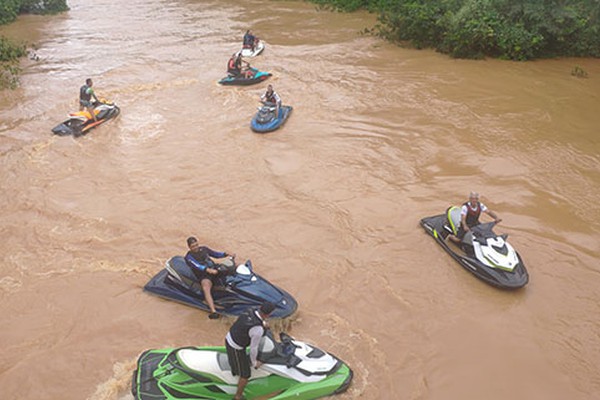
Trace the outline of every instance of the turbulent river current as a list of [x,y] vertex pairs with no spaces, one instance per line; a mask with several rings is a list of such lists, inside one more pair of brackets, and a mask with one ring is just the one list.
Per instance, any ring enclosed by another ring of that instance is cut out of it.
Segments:
[[[332,352],[353,367],[353,384],[339,399],[488,399],[558,400],[600,399],[600,61],[596,59],[560,59],[520,63],[496,60],[456,60],[432,51],[401,48],[360,32],[376,23],[373,14],[328,12],[299,1],[167,0],[69,0],[70,11],[56,16],[24,16],[0,29],[1,34],[35,43],[38,60],[25,59],[19,89],[0,92],[0,399],[130,399],[129,386],[136,359],[144,349],[172,346],[222,344],[231,320],[210,321],[203,312],[143,293],[143,286],[171,256],[186,252],[185,238],[195,234],[205,245],[251,259],[258,273],[296,296],[300,310],[287,328],[292,335]],[[463,203],[471,190],[480,192],[484,203],[504,220],[495,230],[506,233],[527,266],[531,280],[525,288],[507,293],[484,284],[459,266],[418,226],[421,218],[441,213],[450,205]],[[266,135],[253,134],[248,126],[267,83],[246,87],[220,87],[216,82],[225,75],[227,58],[239,49],[244,30],[251,29],[268,45],[252,65],[275,74],[269,81],[294,112],[282,130]],[[91,76],[97,93],[122,107],[120,117],[79,138],[53,136],[50,130],[76,108],[79,87]],[[570,75],[577,65],[588,73],[587,79]]]

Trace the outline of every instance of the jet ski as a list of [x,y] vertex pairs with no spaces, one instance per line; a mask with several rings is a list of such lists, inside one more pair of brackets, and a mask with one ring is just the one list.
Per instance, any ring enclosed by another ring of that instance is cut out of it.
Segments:
[[264,42],[262,40],[258,40],[254,47],[244,45],[242,49],[243,50],[240,50],[242,57],[254,57],[259,55],[264,50],[265,46]]
[[249,68],[253,73],[251,77],[247,78],[242,75],[236,75],[228,74],[228,76],[220,80],[218,83],[222,85],[250,85],[262,82],[273,75],[267,72],[262,72],[255,68]]
[[[267,331],[259,346],[258,360],[264,363],[257,369],[251,368],[251,376],[244,392],[246,399],[297,400],[308,400],[341,393],[345,391],[351,383],[353,372],[343,361],[309,344],[297,340],[284,333],[280,333],[280,343],[275,340],[271,332]],[[224,346],[215,347],[188,347],[147,350],[139,357],[132,381],[132,394],[136,400],[223,399],[231,400],[236,391],[239,376],[233,376]]]
[[528,273],[520,256],[506,240],[508,234],[498,235],[492,230],[496,222],[484,223],[474,226],[464,236],[459,246],[456,246],[447,239],[450,234],[457,234],[461,219],[460,214],[461,208],[454,206],[449,208],[445,214],[424,218],[420,222],[425,231],[435,238],[438,244],[466,269],[482,280],[494,286],[505,289],[516,289],[525,286],[529,279]]
[[102,99],[102,100],[93,102],[94,108],[94,113],[97,119],[95,122],[87,110],[80,111],[69,114],[69,119],[52,129],[52,133],[62,136],[72,135],[76,137],[86,134],[90,130],[104,123],[109,120],[117,117],[120,113],[120,108],[112,102]]
[[273,131],[279,128],[285,123],[294,108],[290,106],[281,106],[278,114],[276,117],[276,106],[272,103],[263,103],[263,106],[259,107],[258,111],[251,122],[251,129],[257,133],[265,133]]
[[[297,302],[290,294],[274,285],[254,272],[252,264],[250,260],[235,267],[235,261],[230,257],[225,263],[218,265],[219,273],[211,291],[217,313],[226,316],[238,316],[250,307],[259,306],[266,301],[272,302],[276,307],[270,317],[274,318],[287,318],[297,310]],[[203,293],[200,283],[182,256],[175,256],[166,262],[165,268],[151,279],[145,286],[144,290],[150,293],[167,299],[176,301],[210,312]]]

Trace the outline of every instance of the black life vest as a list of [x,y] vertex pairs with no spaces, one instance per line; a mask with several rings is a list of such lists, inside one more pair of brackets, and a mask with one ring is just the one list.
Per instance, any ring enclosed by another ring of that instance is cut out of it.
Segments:
[[90,87],[86,84],[80,88],[80,100],[86,101],[90,101],[91,99],[91,94],[87,92]]
[[270,93],[272,94],[265,93],[265,101],[271,103],[277,103],[276,96],[275,98],[275,93],[274,91]]
[[210,267],[214,266],[214,263],[210,257],[209,258],[208,250],[205,246],[201,246],[195,251],[189,251],[188,254],[192,256],[196,261],[208,267]]
[[472,209],[468,202],[465,202],[463,205],[467,207],[466,223],[468,227],[472,227],[478,225],[479,223],[479,217],[481,213],[481,203],[479,202],[476,203],[476,208]]
[[230,333],[231,337],[236,344],[244,348],[250,345],[251,339],[249,335],[250,329],[256,326],[264,326],[263,320],[261,320],[256,314],[258,309],[255,308],[244,311],[235,322],[230,329]]
[[249,34],[245,34],[243,40],[243,47],[246,48],[251,48],[254,44],[255,38],[254,36]]

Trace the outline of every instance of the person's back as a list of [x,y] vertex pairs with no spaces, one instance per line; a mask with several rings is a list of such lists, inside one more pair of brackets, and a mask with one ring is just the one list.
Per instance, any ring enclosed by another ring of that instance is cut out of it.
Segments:
[[243,40],[243,47],[246,48],[254,48],[255,41],[255,37],[249,29],[245,34]]
[[83,86],[80,87],[79,99],[80,107],[80,111],[87,110],[89,113],[91,118],[96,122],[96,116],[94,112],[94,106],[91,101],[93,97],[97,102],[97,98],[92,87],[93,83],[89,77]]
[[232,75],[237,76],[241,73],[241,62],[242,61],[238,62],[238,58],[236,54],[234,54],[229,60],[227,66],[227,72]]

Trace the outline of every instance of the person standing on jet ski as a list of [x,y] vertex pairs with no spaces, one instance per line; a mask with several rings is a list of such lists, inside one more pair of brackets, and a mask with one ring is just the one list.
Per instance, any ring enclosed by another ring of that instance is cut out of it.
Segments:
[[281,106],[281,99],[279,95],[274,91],[272,86],[270,83],[267,88],[267,90],[261,97],[261,101],[266,105],[274,105],[276,108],[276,113],[275,115],[279,116],[279,110]]
[[188,237],[187,242],[189,249],[185,257],[185,261],[199,281],[201,285],[206,301],[211,311],[208,317],[211,319],[218,319],[219,315],[216,311],[212,297],[211,290],[214,284],[214,280],[217,276],[219,272],[214,262],[210,257],[219,258],[229,257],[229,253],[215,251],[205,246],[200,246],[196,237]]
[[228,62],[227,70],[228,74],[232,75],[236,77],[243,75],[245,79],[246,78],[250,78],[252,76],[252,72],[250,69],[250,64],[247,62],[242,60],[241,52],[239,53],[234,53],[231,57]]
[[251,51],[254,51],[256,43],[257,43],[257,38],[253,35],[251,30],[247,30],[243,38],[243,48],[249,48],[253,50]]
[[464,203],[461,209],[461,223],[456,236],[454,235],[449,235],[449,238],[455,243],[460,243],[467,232],[469,232],[471,228],[479,224],[479,217],[482,212],[491,216],[495,221],[497,223],[502,222],[495,213],[487,208],[484,204],[479,202],[479,194],[476,192],[471,192],[469,196],[469,201]]
[[[233,376],[240,376],[234,400],[240,400],[244,399],[243,394],[245,388],[251,375],[250,365],[257,369],[262,363],[257,360],[259,343],[269,325],[266,320],[275,309],[275,305],[270,302],[264,302],[259,309],[251,308],[243,312],[234,323],[227,334],[225,340],[227,355],[231,370]],[[250,347],[249,355],[247,354],[246,349]]]
[[80,89],[79,104],[80,102],[80,111],[83,111],[84,107],[88,111],[94,120],[94,121],[98,121],[94,112],[94,107],[91,101],[92,97],[97,102],[99,102],[92,87],[93,83],[91,78],[87,78],[85,83]]

